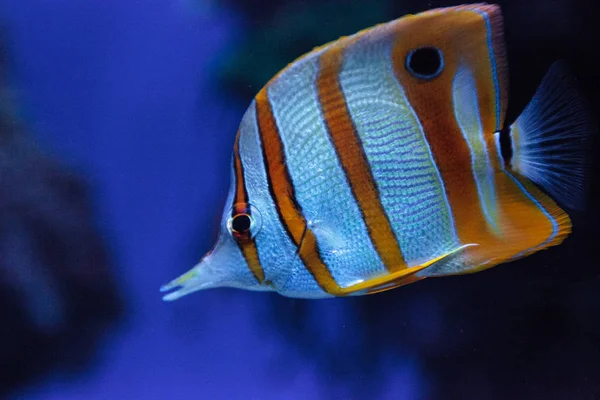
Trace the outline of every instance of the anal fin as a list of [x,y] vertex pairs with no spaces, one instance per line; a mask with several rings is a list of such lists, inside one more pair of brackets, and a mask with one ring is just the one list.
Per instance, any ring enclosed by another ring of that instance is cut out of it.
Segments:
[[415,281],[421,279],[415,275],[419,272],[459,252],[468,247],[475,246],[475,244],[466,244],[439,256],[422,264],[385,275],[376,277],[341,289],[334,294],[337,296],[343,296],[365,294],[372,294],[392,289]]

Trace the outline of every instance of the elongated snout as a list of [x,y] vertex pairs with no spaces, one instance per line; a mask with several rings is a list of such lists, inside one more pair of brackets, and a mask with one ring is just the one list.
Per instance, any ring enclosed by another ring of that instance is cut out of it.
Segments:
[[225,271],[222,266],[216,265],[214,251],[201,258],[203,259],[190,270],[172,281],[164,285],[160,289],[161,292],[170,292],[163,296],[163,301],[172,301],[180,298],[190,293],[201,290],[223,286],[224,281],[226,280]]

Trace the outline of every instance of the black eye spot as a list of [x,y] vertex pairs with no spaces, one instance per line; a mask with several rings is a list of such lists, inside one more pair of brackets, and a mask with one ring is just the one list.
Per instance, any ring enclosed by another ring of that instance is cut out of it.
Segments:
[[428,80],[437,77],[442,72],[444,65],[443,56],[440,50],[434,47],[422,47],[411,51],[406,58],[406,69],[415,77]]
[[231,229],[235,232],[241,234],[245,234],[250,230],[251,222],[250,216],[246,214],[239,214],[234,216],[231,222]]

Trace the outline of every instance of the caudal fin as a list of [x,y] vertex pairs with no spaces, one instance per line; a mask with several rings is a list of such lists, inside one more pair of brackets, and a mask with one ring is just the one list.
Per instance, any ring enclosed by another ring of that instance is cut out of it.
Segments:
[[554,64],[544,78],[534,97],[521,115],[510,128],[513,155],[511,161],[512,169],[537,184],[559,203],[569,208],[580,209],[584,207],[590,164],[590,154],[593,126],[581,97],[578,93],[575,79],[568,73],[565,65],[560,62]]

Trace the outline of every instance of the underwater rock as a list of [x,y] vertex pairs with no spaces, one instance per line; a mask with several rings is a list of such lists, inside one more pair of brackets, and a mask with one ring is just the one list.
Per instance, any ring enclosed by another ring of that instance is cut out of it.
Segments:
[[6,64],[0,48],[0,315],[0,398],[56,369],[73,373],[82,372],[90,364],[101,339],[123,314],[122,300],[117,288],[106,246],[94,223],[88,191],[82,179],[42,152],[14,120],[2,79],[2,70]]
[[299,56],[311,50],[315,47],[388,19],[394,4],[389,0],[373,0],[366,8],[364,3],[346,2],[339,0],[325,2],[312,0],[306,1],[272,2],[226,0],[233,8],[244,13],[247,28],[242,40],[222,55],[215,72],[221,82],[230,94],[248,101],[257,93],[264,84],[280,70]]

